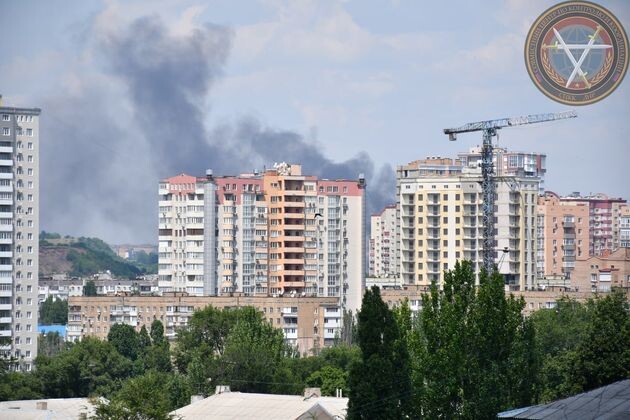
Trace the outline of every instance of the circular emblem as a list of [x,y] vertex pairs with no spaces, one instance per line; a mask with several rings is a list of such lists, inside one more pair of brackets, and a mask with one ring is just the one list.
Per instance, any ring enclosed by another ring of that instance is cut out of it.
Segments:
[[628,38],[622,26],[615,16],[606,9],[596,4],[583,1],[570,1],[558,4],[545,11],[534,23],[528,34],[525,46],[525,59],[528,72],[534,83],[544,94],[556,101],[570,105],[587,105],[605,98],[621,83],[628,66]]

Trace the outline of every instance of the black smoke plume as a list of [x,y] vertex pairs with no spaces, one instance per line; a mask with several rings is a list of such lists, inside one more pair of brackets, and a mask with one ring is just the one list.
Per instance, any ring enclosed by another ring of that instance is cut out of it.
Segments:
[[79,76],[81,89],[48,100],[43,106],[42,125],[42,214],[42,227],[64,233],[100,236],[111,242],[155,242],[157,230],[157,184],[159,179],[184,172],[199,176],[209,167],[217,174],[236,174],[282,161],[302,164],[306,173],[333,179],[356,179],[360,173],[365,174],[368,184],[368,212],[377,211],[394,199],[395,183],[393,170],[386,164],[378,170],[366,152],[360,152],[353,158],[343,162],[333,162],[322,153],[321,149],[294,132],[271,129],[252,118],[244,118],[233,124],[208,129],[203,122],[213,83],[220,77],[229,53],[232,34],[229,29],[212,25],[197,29],[187,37],[172,36],[158,18],[141,18],[133,22],[124,30],[101,36],[95,42],[99,57],[120,86],[113,86],[104,78],[86,74]]

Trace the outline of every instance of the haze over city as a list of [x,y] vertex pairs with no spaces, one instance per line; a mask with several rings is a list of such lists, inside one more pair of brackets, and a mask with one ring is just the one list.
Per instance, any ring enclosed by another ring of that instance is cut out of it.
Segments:
[[[81,1],[53,2],[22,1],[1,3],[2,30],[12,41],[0,45],[0,89],[6,106],[41,106],[42,229],[64,233],[101,237],[110,242],[156,242],[158,180],[183,172],[201,176],[207,167],[219,174],[237,174],[284,161],[302,164],[305,172],[321,176],[355,179],[359,173],[367,174],[369,212],[395,201],[394,167],[427,156],[453,156],[481,142],[478,133],[461,136],[457,143],[449,143],[441,130],[474,121],[570,109],[545,97],[529,80],[523,60],[523,41],[532,21],[554,1],[458,2],[351,1],[151,2]],[[578,110],[578,119],[504,130],[498,143],[511,149],[547,154],[546,188],[562,194],[603,192],[614,197],[630,197],[626,163],[630,150],[622,123],[627,120],[630,86],[626,80],[608,99]],[[630,4],[621,0],[600,2],[614,12],[624,26],[630,26]]]

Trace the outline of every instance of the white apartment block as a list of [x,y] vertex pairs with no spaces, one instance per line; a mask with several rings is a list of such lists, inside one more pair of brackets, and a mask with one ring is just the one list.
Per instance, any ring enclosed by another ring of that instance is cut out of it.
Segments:
[[39,244],[38,240],[39,224],[39,117],[41,110],[36,108],[19,108],[2,106],[0,96],[0,341],[0,353],[3,357],[15,360],[12,368],[30,371],[37,353],[38,285],[38,262]]
[[620,207],[619,212],[618,230],[619,246],[623,248],[630,248],[630,205],[627,204]]
[[[400,268],[403,284],[429,285],[434,282],[441,285],[444,270],[453,269],[457,260],[471,260],[478,274],[482,265],[483,233],[481,171],[476,165],[462,165],[461,161],[444,158],[430,158],[413,162],[397,168],[397,207],[399,212],[397,234],[399,241]],[[504,275],[506,283],[510,288],[524,290],[534,287],[536,274],[535,257],[536,210],[540,179],[536,176],[526,177],[512,175],[497,177],[495,210],[496,254],[495,259],[499,272]]]
[[365,222],[365,184],[363,180],[326,180],[302,174],[300,165],[281,164],[262,173],[214,177],[210,170],[206,177],[196,177],[183,174],[161,181],[159,188],[159,258],[158,285],[161,292],[184,291],[197,296],[223,296],[238,292],[251,296],[323,296],[340,298],[343,307],[359,309],[365,280]]
[[380,213],[371,216],[370,246],[369,253],[369,273],[371,277],[382,278],[394,278],[399,276],[399,267],[396,262],[397,249],[396,232],[396,205],[386,206]]

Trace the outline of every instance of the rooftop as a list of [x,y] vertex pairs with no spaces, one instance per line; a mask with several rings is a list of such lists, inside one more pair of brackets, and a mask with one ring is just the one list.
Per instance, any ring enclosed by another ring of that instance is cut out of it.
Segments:
[[497,418],[514,419],[539,419],[543,420],[568,419],[615,419],[630,418],[630,378],[583,393],[579,394],[547,404],[521,408],[499,413]]
[[179,416],[183,419],[249,419],[258,418],[283,420],[306,419],[318,418],[322,419],[345,418],[348,400],[347,398],[322,397],[315,397],[306,398],[300,395],[285,395],[263,394],[232,392],[227,392],[214,395],[181,408],[172,412],[173,416]]

